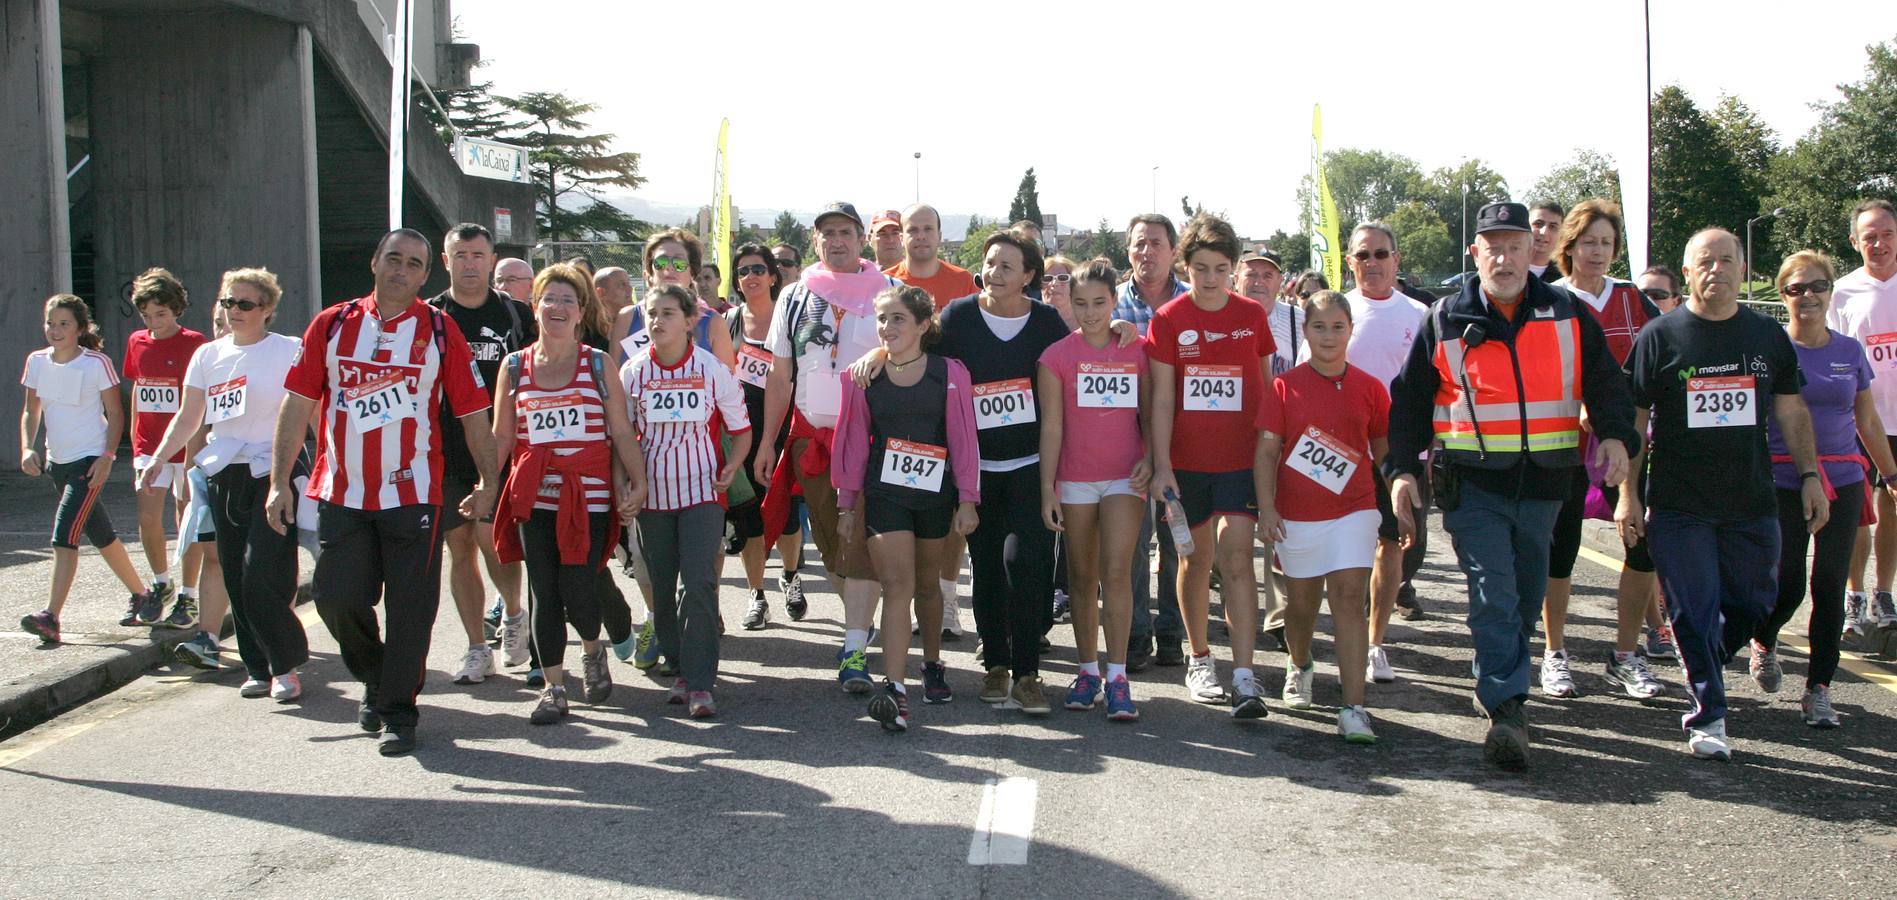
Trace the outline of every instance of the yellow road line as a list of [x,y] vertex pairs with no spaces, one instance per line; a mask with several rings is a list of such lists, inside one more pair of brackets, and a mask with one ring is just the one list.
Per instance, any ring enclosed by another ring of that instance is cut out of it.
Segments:
[[[1885,665],[1848,650],[1841,649],[1839,667],[1866,681],[1897,693],[1897,672]],[[1579,551],[1581,557],[1614,573],[1618,574],[1622,566],[1622,561],[1583,545]],[[1780,633],[1779,647],[1792,649],[1809,658],[1811,651],[1807,640],[1789,631]]]

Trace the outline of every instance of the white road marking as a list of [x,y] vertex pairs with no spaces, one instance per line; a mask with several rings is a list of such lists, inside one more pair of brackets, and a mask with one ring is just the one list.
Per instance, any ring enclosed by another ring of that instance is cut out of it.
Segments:
[[967,862],[971,865],[1026,865],[1032,840],[1037,799],[1037,780],[1029,778],[1010,777],[989,782],[984,786],[980,808],[969,847]]

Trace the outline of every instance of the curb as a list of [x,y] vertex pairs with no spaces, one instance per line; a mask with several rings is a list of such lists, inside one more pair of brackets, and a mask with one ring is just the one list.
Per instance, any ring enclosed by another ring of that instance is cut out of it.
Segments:
[[[173,647],[189,637],[189,632],[170,629],[152,629],[149,641],[136,640],[137,631],[122,632],[102,657],[40,673],[20,683],[0,685],[0,740],[16,735],[61,713],[110,693],[172,660]],[[298,585],[295,603],[300,605],[311,600],[308,582]],[[232,636],[232,620],[228,617],[220,635],[220,642]]]

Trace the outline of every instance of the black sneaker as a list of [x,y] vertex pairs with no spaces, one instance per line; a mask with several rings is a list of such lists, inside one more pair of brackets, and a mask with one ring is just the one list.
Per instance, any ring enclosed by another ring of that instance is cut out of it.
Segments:
[[785,598],[785,608],[792,621],[802,621],[807,612],[808,606],[800,580],[797,573],[793,572],[786,576],[780,577],[780,586]]
[[1163,639],[1159,644],[1155,659],[1156,664],[1163,667],[1175,667],[1185,665],[1186,659],[1185,653],[1181,643]]
[[1071,615],[1072,607],[1071,600],[1067,592],[1057,588],[1054,592],[1052,615],[1053,622],[1057,624],[1066,624],[1071,622]]
[[1408,621],[1416,621],[1424,618],[1426,614],[1426,609],[1423,602],[1412,584],[1406,582],[1400,588],[1395,603],[1401,618]]
[[382,731],[384,726],[383,720],[379,713],[372,707],[368,701],[364,700],[359,705],[357,719],[357,724],[362,731],[373,733]]
[[123,627],[132,627],[139,624],[138,617],[145,595],[135,593],[130,595],[125,612],[118,624]]
[[1489,715],[1491,722],[1483,747],[1483,760],[1504,770],[1518,772],[1526,769],[1530,741],[1523,711],[1523,697],[1514,697],[1504,702]]
[[164,615],[164,603],[170,596],[170,589],[168,585],[160,585],[138,596],[133,615],[134,620],[132,624],[138,626],[152,626],[160,623]]
[[905,732],[908,726],[909,709],[906,694],[893,683],[885,680],[884,689],[876,694],[869,703],[868,712],[886,731]]
[[755,591],[748,610],[741,622],[741,627],[747,630],[762,630],[769,619],[768,603],[766,599],[764,590],[760,588]]
[[46,645],[55,645],[60,642],[59,621],[49,610],[42,610],[21,618],[21,627],[24,632],[37,636]]
[[219,654],[220,649],[215,640],[209,633],[200,631],[195,637],[179,643],[173,650],[173,659],[181,664],[204,670],[216,670],[220,668]]
[[930,704],[945,704],[952,701],[953,693],[946,679],[946,667],[941,661],[925,661],[923,667],[924,702]]
[[384,730],[378,743],[378,751],[380,755],[387,757],[407,754],[416,749],[417,743],[415,726],[393,725]]
[[197,597],[184,595],[179,593],[173,605],[170,614],[165,617],[162,624],[167,627],[177,629],[191,629],[197,625],[199,610]]
[[1136,672],[1145,670],[1153,662],[1153,640],[1149,637],[1135,637],[1130,640],[1127,659],[1127,667],[1129,671]]

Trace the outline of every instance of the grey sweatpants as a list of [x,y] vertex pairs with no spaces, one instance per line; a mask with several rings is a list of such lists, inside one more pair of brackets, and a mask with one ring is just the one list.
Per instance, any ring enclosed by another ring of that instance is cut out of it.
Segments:
[[652,611],[658,647],[665,658],[675,662],[691,691],[710,691],[717,675],[719,646],[717,577],[722,550],[725,514],[717,503],[706,503],[675,511],[642,510],[637,519],[644,559],[650,575]]

